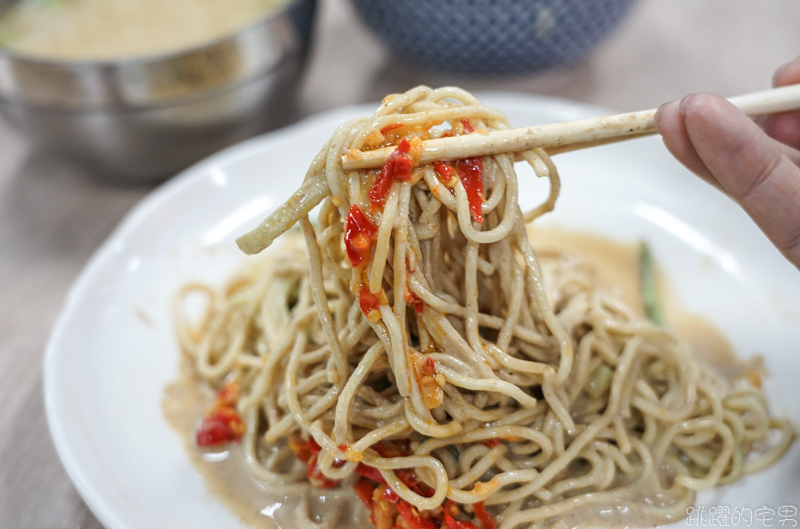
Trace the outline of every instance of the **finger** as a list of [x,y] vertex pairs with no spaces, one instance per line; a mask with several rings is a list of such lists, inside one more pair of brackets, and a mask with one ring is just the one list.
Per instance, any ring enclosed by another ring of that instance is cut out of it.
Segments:
[[[789,112],[769,117],[764,125],[764,130],[771,137],[787,145],[794,147],[800,147],[800,112]],[[777,87],[800,83],[800,57],[780,67],[773,76],[773,86]]]
[[699,156],[724,188],[748,213],[782,253],[796,266],[800,267],[800,169],[784,155],[780,146],[765,135],[753,122],[723,98],[709,94],[695,94],[684,99],[680,106],[688,135]]
[[788,112],[771,116],[767,119],[764,125],[764,130],[769,136],[786,145],[794,147],[800,147],[800,112]]
[[778,68],[773,77],[773,86],[777,87],[800,83],[800,56],[792,61]]
[[[721,189],[721,186],[713,176],[699,156],[686,131],[684,117],[680,110],[680,100],[662,104],[658,109],[655,116],[656,128],[661,134],[666,147],[678,159],[684,161],[684,165],[694,172],[711,181],[711,183]],[[788,145],[778,143],[782,151],[795,165],[800,166],[800,151]]]
[[716,187],[720,187],[719,183],[706,166],[698,154],[687,133],[683,115],[680,111],[680,101],[674,101],[661,105],[658,109],[655,116],[655,124],[668,151],[688,169]]

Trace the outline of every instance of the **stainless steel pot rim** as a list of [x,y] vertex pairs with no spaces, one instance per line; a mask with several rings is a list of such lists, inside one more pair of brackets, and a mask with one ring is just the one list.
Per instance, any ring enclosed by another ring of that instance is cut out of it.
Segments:
[[205,100],[210,100],[228,92],[234,91],[263,78],[278,75],[284,68],[290,68],[301,59],[299,52],[286,56],[270,68],[246,77],[241,77],[226,83],[211,87],[201,91],[194,91],[178,98],[174,98],[157,101],[151,101],[146,104],[132,104],[128,103],[117,105],[89,105],[43,104],[35,102],[14,100],[0,97],[0,114],[15,107],[23,107],[32,111],[46,112],[53,115],[65,115],[74,114],[94,115],[109,114],[120,115],[154,111],[174,107],[188,105]]
[[286,4],[233,33],[199,45],[165,53],[109,60],[53,60],[23,55],[0,47],[0,99],[9,102],[78,110],[86,108],[118,108],[163,105],[246,80],[278,66],[286,56],[303,53],[317,0],[289,0]]
[[[128,57],[117,59],[103,59],[95,60],[85,59],[49,60],[39,57],[16,52],[0,46],[0,60],[8,58],[21,62],[25,62],[40,65],[62,65],[92,67],[119,67],[132,64],[153,63],[177,59],[205,49],[212,48],[234,38],[238,35],[262,26],[283,15],[295,5],[303,0],[287,0],[285,4],[267,13],[262,17],[230,34],[207,41],[202,44],[170,51],[148,55]],[[12,4],[20,0],[13,0],[8,4]],[[0,7],[0,14],[4,8]]]

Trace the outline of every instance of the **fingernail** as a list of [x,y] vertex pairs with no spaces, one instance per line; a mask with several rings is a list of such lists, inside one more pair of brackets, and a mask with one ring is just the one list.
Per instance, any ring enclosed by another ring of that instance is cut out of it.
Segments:
[[772,86],[777,87],[786,83],[780,83],[780,77],[784,70],[791,65],[797,61],[800,57],[799,57],[782,65],[777,69],[773,75],[772,80]]
[[771,83],[773,88],[778,87],[779,78],[781,74],[784,69],[788,64],[784,64],[776,70],[772,77]]
[[689,99],[693,98],[695,94],[691,94],[686,96],[682,99],[681,100],[679,104],[679,109],[681,113],[681,114],[685,116],[685,105]]
[[667,102],[660,105],[657,109],[655,113],[654,119],[657,121],[658,120],[661,113],[662,113],[662,109],[663,109],[671,102]]
[[678,102],[677,100],[673,100],[662,104],[658,107],[655,114],[654,119],[657,123],[660,119],[661,114],[666,111],[667,111],[668,107],[676,105]]

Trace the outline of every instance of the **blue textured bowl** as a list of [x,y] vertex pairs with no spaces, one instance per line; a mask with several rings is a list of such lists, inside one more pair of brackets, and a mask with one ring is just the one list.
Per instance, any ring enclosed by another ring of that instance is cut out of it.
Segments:
[[635,0],[352,0],[361,18],[397,56],[418,66],[474,75],[526,73],[570,64],[584,57],[624,18]]

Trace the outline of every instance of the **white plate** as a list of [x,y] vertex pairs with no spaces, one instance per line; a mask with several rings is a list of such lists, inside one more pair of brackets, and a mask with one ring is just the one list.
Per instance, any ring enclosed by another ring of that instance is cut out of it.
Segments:
[[[178,355],[169,303],[177,287],[192,278],[220,284],[244,258],[234,246],[235,237],[253,226],[297,187],[312,157],[338,125],[351,117],[372,113],[374,105],[330,111],[283,130],[236,145],[185,171],[142,201],[95,254],[73,286],[50,341],[45,360],[45,396],[50,429],[62,461],[80,493],[100,520],[111,529],[214,528],[238,526],[236,517],[206,492],[204,482],[188,461],[181,442],[162,417],[160,405],[164,386],[177,375]],[[800,338],[800,276],[732,202],[685,171],[667,153],[657,137],[560,156],[557,160],[563,181],[563,196],[546,222],[601,234],[629,242],[645,237],[688,308],[707,317],[726,334],[740,355],[763,353],[772,376],[765,382],[774,412],[797,420],[800,400]],[[702,505],[777,509],[787,504],[797,505],[800,494],[800,442],[795,444],[790,454],[771,468],[731,486],[700,494]],[[484,94],[483,101],[504,111],[515,126],[585,118],[604,114],[605,110],[548,98],[503,94]],[[523,175],[521,195],[529,205],[539,199],[545,186]]]

